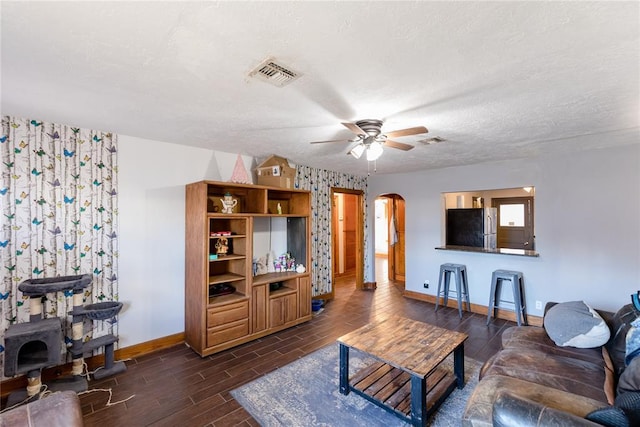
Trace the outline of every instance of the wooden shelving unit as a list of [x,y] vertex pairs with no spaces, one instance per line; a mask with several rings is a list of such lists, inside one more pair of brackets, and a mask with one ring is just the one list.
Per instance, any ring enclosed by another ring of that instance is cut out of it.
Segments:
[[[202,181],[186,185],[185,335],[187,344],[201,356],[206,356],[295,325],[311,319],[311,287],[309,273],[283,272],[265,274],[254,277],[252,267],[255,218],[287,218],[287,251],[296,253],[296,261],[310,268],[310,193],[307,191],[209,181]],[[223,215],[221,200],[228,194],[238,201],[233,213]],[[228,253],[219,256],[216,251],[217,240],[226,238]],[[215,294],[218,286],[226,286],[225,294]],[[272,283],[281,283],[281,287],[271,290]],[[212,254],[218,255],[211,259]]]

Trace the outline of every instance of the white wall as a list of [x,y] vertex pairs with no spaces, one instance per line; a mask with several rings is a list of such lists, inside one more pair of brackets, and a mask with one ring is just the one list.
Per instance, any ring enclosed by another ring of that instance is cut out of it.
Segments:
[[[640,143],[612,148],[557,156],[544,156],[531,160],[521,160],[441,169],[415,173],[371,176],[369,183],[369,231],[374,232],[374,198],[385,193],[398,193],[406,200],[406,290],[436,295],[439,265],[446,262],[467,264],[471,302],[488,306],[491,272],[496,269],[508,269],[522,271],[524,275],[527,312],[534,315],[542,315],[542,310],[535,310],[535,301],[565,301],[582,299],[596,307],[614,311],[630,301],[629,295],[640,288]],[[442,205],[441,192],[518,187],[535,185],[535,218],[536,248],[540,258],[434,250],[441,244]],[[428,278],[432,286],[425,290],[421,284]]]
[[[119,347],[125,347],[174,334],[184,332],[184,310],[185,184],[202,180],[229,180],[238,155],[119,135],[119,243],[119,300],[126,304],[119,317]],[[252,157],[243,157],[245,166],[251,177]]]

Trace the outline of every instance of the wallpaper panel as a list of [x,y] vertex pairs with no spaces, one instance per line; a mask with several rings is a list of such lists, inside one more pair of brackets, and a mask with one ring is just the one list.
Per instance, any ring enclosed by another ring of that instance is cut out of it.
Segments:
[[[0,208],[2,212],[0,232],[0,251],[2,262],[0,274],[0,330],[2,335],[11,324],[29,321],[29,302],[17,288],[23,280],[71,275],[93,274],[93,282],[84,292],[85,303],[117,300],[117,273],[118,259],[117,236],[117,136],[111,133],[84,129],[34,120],[4,116],[2,120],[2,133],[0,137],[0,149],[2,160],[0,183]],[[72,291],[47,294],[44,299],[43,316],[47,318],[56,316],[63,318],[65,342],[71,343],[71,318],[67,314],[72,308]],[[84,340],[110,333],[115,333],[115,323],[97,321],[85,323]],[[4,338],[0,346],[0,356],[4,350]]]

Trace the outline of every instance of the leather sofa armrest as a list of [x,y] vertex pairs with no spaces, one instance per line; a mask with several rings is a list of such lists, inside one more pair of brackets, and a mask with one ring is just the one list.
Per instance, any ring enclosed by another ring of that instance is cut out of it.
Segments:
[[530,400],[519,397],[506,391],[500,391],[493,404],[492,415],[493,427],[510,427],[514,426],[525,427],[537,427],[541,426],[556,427],[602,427],[598,424],[572,414],[551,408]]

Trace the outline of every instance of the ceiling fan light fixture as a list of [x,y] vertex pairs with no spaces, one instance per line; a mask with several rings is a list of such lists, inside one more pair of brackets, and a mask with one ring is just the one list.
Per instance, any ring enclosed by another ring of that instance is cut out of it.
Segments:
[[376,161],[382,154],[384,150],[383,146],[404,151],[412,150],[415,146],[410,144],[397,141],[390,138],[402,137],[428,133],[427,127],[419,126],[382,133],[381,129],[383,122],[382,120],[368,119],[354,122],[342,122],[343,125],[356,135],[354,139],[324,141],[310,142],[313,144],[319,143],[348,142],[357,144],[346,154],[351,154],[354,158],[359,159],[366,150],[367,162]]
[[367,159],[368,161],[372,161],[376,160],[382,155],[383,151],[382,145],[380,142],[374,141],[367,147]]
[[356,146],[350,151],[350,154],[357,159],[359,159],[365,150],[365,145],[361,143]]

